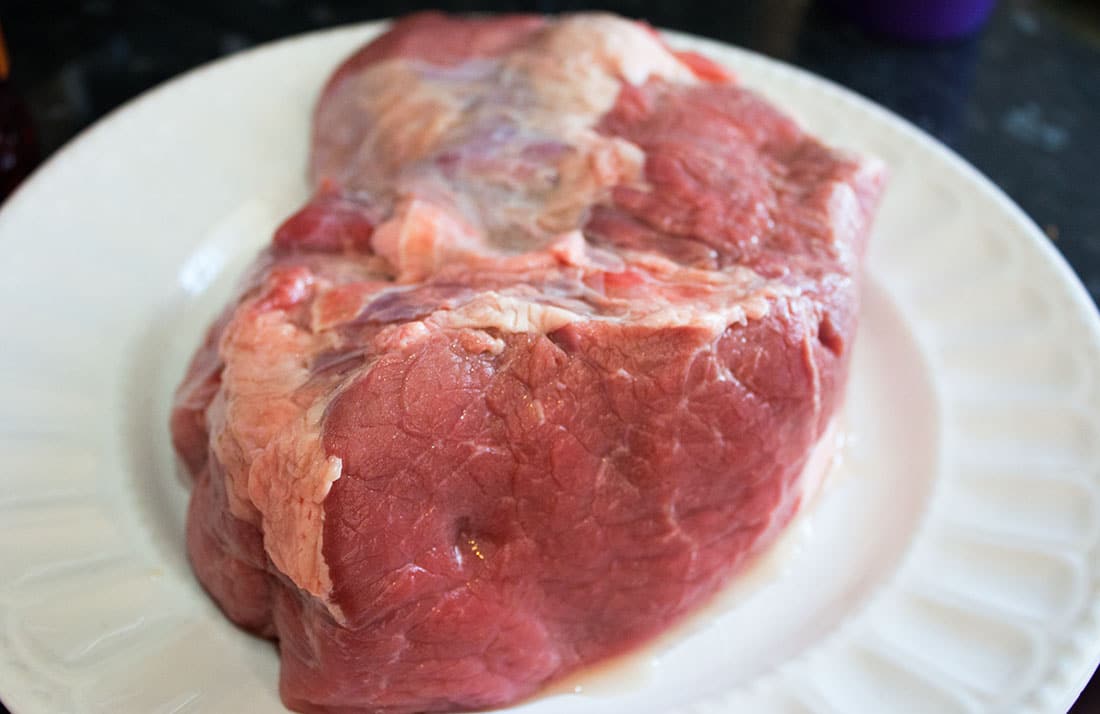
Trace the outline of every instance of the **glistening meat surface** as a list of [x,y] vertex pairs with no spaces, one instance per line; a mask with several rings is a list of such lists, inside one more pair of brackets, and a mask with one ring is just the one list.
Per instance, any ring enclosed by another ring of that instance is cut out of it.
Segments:
[[459,19],[430,14],[408,17],[345,62],[325,86],[315,112],[311,169],[315,198],[285,222],[246,278],[239,298],[213,325],[177,394],[172,426],[177,451],[194,477],[187,545],[198,578],[234,623],[280,641],[282,697],[295,710],[318,712],[418,712],[497,706],[517,701],[566,673],[638,646],[704,602],[775,538],[800,505],[802,467],[842,401],[850,346],[856,326],[860,262],[883,176],[880,165],[827,148],[708,59],[672,51],[647,27],[606,15]]

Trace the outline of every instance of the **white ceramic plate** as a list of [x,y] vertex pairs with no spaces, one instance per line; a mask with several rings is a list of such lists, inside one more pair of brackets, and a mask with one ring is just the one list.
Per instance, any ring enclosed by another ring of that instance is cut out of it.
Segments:
[[[674,35],[673,42],[711,54],[827,140],[880,155],[894,175],[877,224],[846,418],[851,435],[840,472],[800,530],[814,530],[772,561],[772,571],[741,590],[736,603],[630,661],[626,677],[580,680],[517,708],[523,712],[750,712],[762,714],[1065,712],[1100,657],[1100,469],[1099,325],[1093,305],[1069,269],[1029,220],[983,177],[926,136],[868,102],[802,72],[720,44]],[[127,105],[52,159],[0,213],[0,697],[18,714],[77,712],[278,712],[276,649],[233,628],[205,597],[186,565],[182,535],[187,489],[176,476],[166,425],[171,393],[205,324],[227,296],[236,276],[279,221],[307,195],[304,176],[310,108],[324,77],[340,59],[380,28],[366,25],[288,40],[195,71]]]

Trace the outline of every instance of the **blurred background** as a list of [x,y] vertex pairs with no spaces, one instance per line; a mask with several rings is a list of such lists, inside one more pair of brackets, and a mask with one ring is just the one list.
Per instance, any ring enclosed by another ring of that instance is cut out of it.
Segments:
[[[889,108],[949,145],[1005,190],[1028,213],[1075,268],[1095,300],[1100,299],[1100,89],[1100,0],[707,0],[608,0],[597,7],[648,20],[653,24],[719,39],[795,64],[844,85]],[[385,17],[420,9],[558,12],[595,7],[579,0],[541,0],[500,2],[355,0],[0,0],[0,22],[7,50],[0,53],[0,201],[30,171],[87,126],[145,90],[194,66],[271,40],[324,27]],[[1096,678],[1072,710],[1074,714],[1100,713],[1100,678]]]

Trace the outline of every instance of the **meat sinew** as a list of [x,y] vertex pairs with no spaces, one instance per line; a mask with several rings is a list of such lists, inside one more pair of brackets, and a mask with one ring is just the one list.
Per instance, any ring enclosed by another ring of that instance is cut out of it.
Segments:
[[515,702],[570,671],[633,648],[701,604],[774,539],[799,506],[805,462],[842,400],[850,344],[856,327],[859,263],[883,177],[879,164],[830,150],[704,57],[671,51],[644,25],[604,15],[460,19],[430,14],[408,17],[346,61],[325,86],[315,114],[311,173],[316,196],[282,226],[246,280],[239,300],[214,324],[179,390],[172,423],[175,446],[194,479],[186,543],[198,578],[234,623],[280,641],[282,697],[289,707],[312,712],[415,712],[487,707]]

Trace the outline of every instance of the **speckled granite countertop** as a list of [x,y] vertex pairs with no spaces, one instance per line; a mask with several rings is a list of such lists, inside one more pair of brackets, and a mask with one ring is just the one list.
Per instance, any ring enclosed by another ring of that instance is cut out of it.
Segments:
[[[607,0],[602,8],[650,20],[653,24],[708,36],[788,61],[847,86],[902,115],[952,147],[1000,185],[1041,226],[1079,274],[1095,300],[1100,298],[1100,84],[1100,3],[1095,0],[1002,0],[989,24],[971,39],[934,45],[908,45],[870,37],[810,0],[761,0],[719,3],[696,0]],[[384,17],[429,7],[452,10],[555,11],[581,9],[592,5],[574,0],[495,2],[359,0],[143,0],[6,0],[0,3],[0,18],[12,57],[13,78],[35,117],[44,156],[52,153],[81,129],[144,90],[198,64],[261,42],[326,26]],[[1094,680],[1072,711],[1076,714],[1100,713],[1100,681]]]

